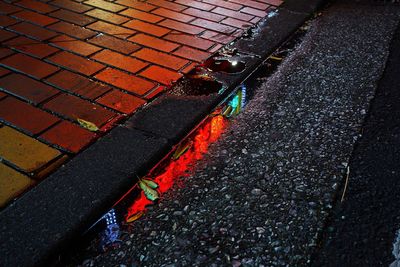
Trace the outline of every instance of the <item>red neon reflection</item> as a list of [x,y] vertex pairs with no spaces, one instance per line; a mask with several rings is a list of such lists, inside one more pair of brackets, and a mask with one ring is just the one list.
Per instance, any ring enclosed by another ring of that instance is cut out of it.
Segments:
[[[175,180],[180,177],[184,177],[189,175],[195,161],[200,160],[208,150],[209,145],[217,140],[224,131],[226,124],[225,118],[218,114],[217,116],[211,117],[195,132],[193,139],[193,143],[187,151],[176,160],[170,160],[162,173],[157,175],[154,180],[159,186],[158,190],[161,195],[173,186]],[[128,213],[126,219],[133,215],[146,210],[146,206],[152,204],[153,202],[147,199],[142,191],[140,196],[128,209]]]

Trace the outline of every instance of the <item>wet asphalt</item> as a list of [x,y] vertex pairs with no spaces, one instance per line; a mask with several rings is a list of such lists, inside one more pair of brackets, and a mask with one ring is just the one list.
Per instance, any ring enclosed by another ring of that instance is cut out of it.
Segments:
[[[132,230],[123,236],[121,247],[104,253],[94,253],[95,242],[79,255],[80,263],[85,266],[308,266],[312,263],[317,266],[379,266],[390,261],[391,246],[389,240],[394,240],[398,219],[398,191],[396,186],[398,150],[394,144],[399,141],[398,115],[399,93],[393,90],[382,89],[385,84],[381,79],[389,53],[392,38],[399,21],[399,6],[385,6],[372,2],[338,1],[322,12],[321,16],[312,21],[308,32],[297,48],[285,59],[276,72],[258,88],[252,88],[256,92],[244,112],[234,119],[221,140],[212,146],[205,158],[199,162],[193,174],[183,180],[184,187],[175,187],[141,219],[132,224]],[[350,176],[344,202],[338,205],[350,159]],[[377,265],[364,265],[370,257]],[[394,90],[394,80],[386,85]],[[350,261],[354,255],[358,255],[359,261]],[[367,116],[367,124],[362,127]]]

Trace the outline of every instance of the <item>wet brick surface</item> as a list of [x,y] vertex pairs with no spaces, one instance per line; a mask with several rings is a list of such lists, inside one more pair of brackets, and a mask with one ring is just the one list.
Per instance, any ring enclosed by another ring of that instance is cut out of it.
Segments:
[[[202,62],[224,45],[241,35],[245,28],[253,25],[270,11],[280,5],[282,1],[266,0],[251,1],[161,0],[136,1],[124,0],[111,1],[97,0],[78,1],[68,0],[53,0],[49,1],[23,0],[11,2],[0,0],[0,39],[2,43],[0,50],[0,121],[10,130],[32,142],[41,144],[58,155],[69,155],[79,152],[99,136],[81,127],[76,119],[83,119],[110,130],[116,118],[134,113],[141,106],[179,79],[196,65]],[[11,151],[3,151],[0,158],[24,177],[35,178],[13,158],[3,156],[15,150],[10,142],[7,147]],[[52,157],[44,157],[42,162],[45,166]],[[10,199],[10,195],[2,199]],[[29,165],[34,162],[24,162]]]

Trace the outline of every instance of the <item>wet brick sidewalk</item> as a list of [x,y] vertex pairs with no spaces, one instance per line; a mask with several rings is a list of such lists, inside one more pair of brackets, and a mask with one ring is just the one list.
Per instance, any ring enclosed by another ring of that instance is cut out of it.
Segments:
[[[35,184],[102,135],[120,119],[133,113],[223,46],[241,35],[245,29],[255,24],[269,12],[281,4],[282,0],[177,0],[173,1],[159,0],[138,1],[134,0],[105,1],[101,0],[62,0],[46,1],[23,0],[19,1],[0,1],[0,121],[0,207],[4,206],[22,192]],[[96,125],[101,131],[91,132],[80,126],[76,119],[83,119]]]

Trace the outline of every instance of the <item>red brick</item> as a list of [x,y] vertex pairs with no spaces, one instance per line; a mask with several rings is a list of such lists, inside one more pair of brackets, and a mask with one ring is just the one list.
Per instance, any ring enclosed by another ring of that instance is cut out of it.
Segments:
[[211,54],[207,52],[200,51],[196,49],[190,48],[186,46],[183,46],[173,53],[175,55],[189,59],[194,61],[201,62],[205,60],[209,57],[211,56]]
[[45,81],[63,90],[69,91],[82,96],[93,100],[94,99],[107,92],[112,89],[110,87],[97,82],[91,80],[86,77],[65,70],[57,73],[52,76]]
[[5,46],[11,47],[22,52],[39,58],[43,58],[58,51],[58,49],[50,46],[46,44],[21,36],[4,43]]
[[118,26],[105,22],[102,21],[98,21],[94,23],[87,26],[89,28],[97,31],[106,33],[115,36],[113,37],[126,38],[136,33],[136,31],[122,27]]
[[84,26],[88,24],[93,23],[95,20],[89,17],[85,16],[81,14],[76,13],[66,10],[61,10],[63,9],[48,14],[59,19],[62,20],[75,24],[82,26]]
[[130,0],[117,0],[116,3],[130,7],[134,8],[139,10],[148,12],[156,8],[156,7],[145,2],[134,1]]
[[117,114],[104,108],[96,104],[94,104],[74,96],[65,94],[62,94],[51,100],[44,105],[44,108],[51,110],[59,114],[61,114],[74,120],[79,118],[93,123],[98,127],[100,127]]
[[267,3],[271,5],[278,6],[282,4],[283,2],[283,0],[268,0]]
[[252,24],[251,23],[240,20],[239,20],[232,18],[228,18],[220,22],[224,24],[225,24],[239,28],[245,29],[252,26]]
[[89,40],[89,42],[90,42],[97,45],[125,54],[129,54],[141,48],[140,47],[140,46],[124,40],[110,36],[106,35],[98,35]]
[[53,62],[53,63],[83,74],[87,75],[91,75],[97,72],[105,67],[105,66],[99,63],[91,61],[85,58],[64,51],[62,52],[57,54],[49,58],[48,61]]
[[0,67],[0,77],[2,77],[10,73],[10,71],[4,68]]
[[153,90],[145,96],[145,99],[150,100],[154,98],[159,95],[166,90],[166,87],[164,86],[159,86]]
[[87,11],[93,9],[93,7],[89,6],[79,3],[69,0],[54,0],[56,1],[52,1],[51,4],[55,5],[64,9],[67,9],[75,12],[82,13]]
[[27,100],[34,103],[40,103],[55,95],[59,93],[59,91],[41,82],[32,79],[22,75],[13,73],[4,77],[0,79],[0,86],[2,89]]
[[130,40],[130,41],[159,50],[166,52],[170,52],[176,49],[180,45],[170,42],[144,34],[136,34],[136,35],[128,39]]
[[125,56],[108,50],[104,50],[91,57],[94,59],[104,63],[121,69],[133,73],[135,73],[140,70],[147,66],[148,64],[138,60],[131,57]]
[[189,72],[195,68],[195,67],[199,64],[194,62],[190,64],[181,70],[182,73],[185,74],[189,73]]
[[200,10],[193,8],[189,8],[185,10],[184,9],[183,13],[191,15],[197,17],[209,20],[216,22],[218,22],[225,18],[225,16],[205,11]]
[[0,59],[8,56],[13,54],[14,53],[11,49],[5,48],[0,48]]
[[114,90],[97,100],[97,102],[123,113],[127,114],[131,114],[132,113],[138,108],[147,102],[139,98],[120,91]]
[[176,70],[178,70],[188,63],[188,61],[183,59],[178,58],[164,53],[153,50],[147,48],[143,48],[137,52],[132,55],[143,60],[147,61],[163,66]]
[[186,7],[179,4],[174,3],[172,2],[161,0],[147,0],[147,4],[148,3],[158,6],[162,7],[176,11],[181,11],[185,9]]
[[215,44],[214,42],[207,40],[191,35],[182,34],[177,32],[173,32],[164,37],[164,38],[172,41],[190,46],[204,50],[208,49]]
[[17,12],[21,10],[22,9],[18,7],[13,5],[7,4],[6,2],[2,1],[0,1],[0,13],[5,14],[9,14]]
[[129,8],[129,9],[120,12],[120,14],[133,18],[141,20],[152,23],[156,23],[162,20],[163,20],[163,18],[159,16],[158,16],[145,12]]
[[[0,91],[0,99],[2,99],[6,97],[8,95],[5,93]],[[1,69],[0,72],[1,73]],[[1,77],[1,74],[0,75]]]
[[216,7],[212,12],[226,16],[228,16],[237,19],[245,21],[250,21],[253,17],[253,16],[239,12],[228,9],[227,9],[220,7]]
[[198,9],[206,11],[209,11],[215,7],[216,6],[212,5],[196,1],[186,0],[176,0],[175,2],[177,3]]
[[16,4],[32,10],[41,13],[46,13],[51,12],[57,9],[57,8],[41,2],[32,0],[23,0],[16,3]]
[[144,77],[161,83],[165,85],[170,85],[174,82],[176,82],[180,77],[181,79],[182,75],[176,72],[171,71],[158,66],[150,66],[150,67],[140,73],[140,75]]
[[249,14],[260,17],[265,17],[267,14],[267,12],[252,8],[248,7],[246,7],[242,9],[241,12]]
[[16,37],[17,35],[14,33],[0,29],[0,42],[3,42],[9,39]]
[[211,54],[212,53],[216,52],[224,46],[220,44],[216,44],[215,46],[208,50]]
[[94,6],[94,7],[106,10],[113,12],[118,12],[126,8],[126,7],[112,3],[108,1],[98,0],[90,0],[83,2],[88,5]]
[[60,120],[58,118],[48,113],[43,111],[38,108],[16,99],[12,97],[8,97],[0,102],[0,118],[33,134],[37,134],[41,132]]
[[187,33],[195,35],[196,34],[198,34],[204,31],[206,29],[184,23],[179,22],[167,19],[167,20],[162,21],[159,25],[176,30]]
[[258,23],[261,19],[260,17],[255,17],[250,21],[253,25],[254,24]]
[[48,28],[58,32],[65,33],[63,34],[69,35],[82,40],[92,37],[96,35],[96,33],[90,30],[83,27],[78,26],[65,22],[61,21],[57,23],[49,26],[48,27]]
[[94,9],[85,13],[85,14],[102,20],[116,24],[121,24],[129,20],[129,18],[125,17],[109,12],[98,9]]
[[240,4],[254,8],[262,10],[266,10],[269,6],[268,4],[261,3],[256,1],[248,0],[229,0],[232,2]]
[[86,42],[81,41],[68,36],[63,35],[54,38],[50,40],[51,43],[59,48],[67,50],[81,55],[86,56],[90,55],[102,49],[98,47],[90,44]]
[[202,19],[197,19],[193,21],[192,20],[191,24],[203,27],[204,28],[227,34],[229,34],[233,33],[236,29],[232,27],[225,25],[217,23]]
[[89,144],[96,136],[95,134],[76,125],[67,121],[62,121],[62,122],[53,127],[40,136],[40,137],[49,142],[57,145],[69,151],[76,153]]
[[16,23],[17,21],[17,20],[8,16],[4,15],[0,15],[0,27],[5,27]]
[[95,76],[100,80],[113,85],[120,88],[134,93],[138,95],[143,95],[153,88],[154,84],[150,82],[140,78],[125,73],[118,70],[108,68]]
[[137,20],[132,20],[124,24],[126,27],[134,29],[138,31],[150,34],[155,36],[160,37],[171,31],[168,29],[157,26],[147,23]]
[[29,21],[35,24],[42,26],[45,26],[56,22],[59,20],[50,17],[33,12],[29,11],[22,11],[12,15],[24,20]]
[[164,17],[182,22],[188,22],[194,19],[194,17],[192,16],[186,15],[181,12],[177,12],[169,10],[163,8],[159,8],[151,12],[153,13]]
[[234,40],[236,38],[231,36],[222,34],[217,32],[211,31],[206,31],[201,34],[201,37],[207,39],[224,44],[226,44]]
[[226,8],[234,10],[239,10],[244,6],[237,4],[233,3],[223,0],[202,0],[202,2],[208,3],[214,5]]
[[39,60],[29,56],[21,54],[16,54],[11,56],[0,61],[0,64],[4,65],[22,72],[40,79],[45,77],[57,71],[59,69],[56,67]]
[[[28,36],[38,40],[43,41],[58,35],[57,33],[50,31],[46,29],[29,23],[23,22],[20,23],[9,27],[9,29]],[[50,26],[51,27],[54,25]]]

